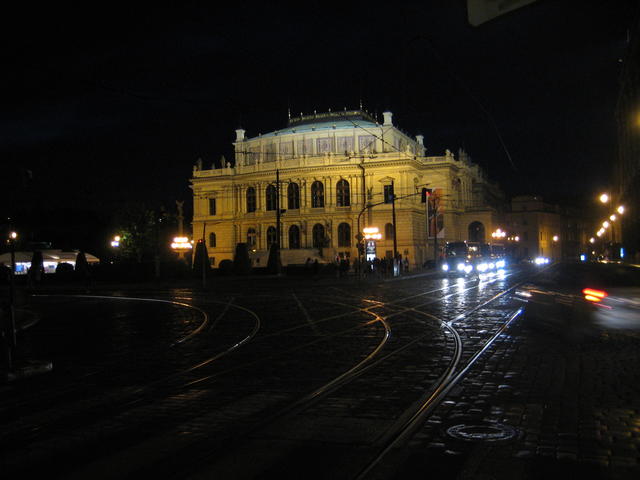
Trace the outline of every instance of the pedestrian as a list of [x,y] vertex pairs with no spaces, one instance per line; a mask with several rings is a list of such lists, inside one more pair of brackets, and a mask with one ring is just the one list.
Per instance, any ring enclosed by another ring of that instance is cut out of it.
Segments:
[[403,269],[405,273],[408,273],[409,271],[409,264],[408,257],[405,257],[403,260]]
[[316,258],[313,263],[313,274],[315,279],[319,278],[318,277],[319,268],[319,264],[317,258]]

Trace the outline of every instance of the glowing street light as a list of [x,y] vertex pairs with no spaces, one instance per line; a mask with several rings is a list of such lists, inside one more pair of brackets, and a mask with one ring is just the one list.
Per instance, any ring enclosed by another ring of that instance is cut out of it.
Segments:
[[554,235],[552,238],[552,239],[554,242],[558,242],[559,238],[559,236],[558,235]]
[[593,237],[592,236],[589,240],[589,242],[593,244],[594,242],[595,244],[595,238]]
[[363,229],[364,237],[367,240],[379,240],[382,238],[382,234],[379,231],[378,227],[367,227]]
[[615,214],[611,214],[609,218],[612,222],[616,220],[617,218]]
[[600,203],[607,203],[609,200],[609,195],[605,193],[604,193],[599,196]]
[[611,224],[607,221],[604,221],[602,224],[602,225],[605,229],[609,227],[610,225]]
[[193,243],[186,237],[174,237],[172,244],[171,242],[171,247],[174,251],[179,252],[187,252],[193,248]]
[[503,231],[499,228],[490,235],[494,238],[502,238],[506,237],[506,232]]
[[16,239],[18,235],[17,232],[13,231],[11,233],[10,231],[9,237],[11,240],[15,240]]
[[112,241],[111,242],[111,246],[115,248],[119,247],[120,246],[121,236],[117,235],[115,236],[114,236]]
[[624,205],[623,207],[622,205],[617,207],[617,211],[619,214],[623,214],[625,210]]

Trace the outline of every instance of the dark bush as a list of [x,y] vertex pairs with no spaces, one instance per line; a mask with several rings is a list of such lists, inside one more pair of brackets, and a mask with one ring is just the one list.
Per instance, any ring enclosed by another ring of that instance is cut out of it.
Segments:
[[248,248],[247,243],[238,243],[236,247],[235,254],[233,262],[234,273],[238,275],[248,275],[251,270],[251,261],[249,257]]
[[232,261],[227,259],[220,261],[218,267],[219,272],[224,275],[229,275],[233,273],[234,269],[234,265]]
[[56,266],[55,275],[56,279],[64,280],[68,280],[73,278],[74,274],[74,266],[69,263],[64,262],[60,263]]
[[201,278],[203,274],[203,268],[205,276],[209,276],[211,273],[210,261],[209,260],[207,248],[203,241],[197,241],[194,254],[193,271],[195,278]]
[[281,260],[279,252],[279,246],[276,244],[271,244],[269,251],[269,254],[267,268],[270,274],[276,274],[282,272],[282,267]]

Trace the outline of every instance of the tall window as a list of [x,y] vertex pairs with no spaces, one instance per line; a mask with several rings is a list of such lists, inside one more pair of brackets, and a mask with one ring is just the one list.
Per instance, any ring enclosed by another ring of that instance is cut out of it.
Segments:
[[266,211],[272,211],[276,210],[277,206],[277,193],[275,185],[268,185],[266,189]]
[[247,211],[248,213],[255,212],[256,210],[256,191],[254,187],[249,187],[246,191],[246,205]]
[[391,203],[393,202],[394,188],[393,184],[388,184],[390,185],[384,185],[384,203]]
[[267,247],[270,247],[272,244],[277,243],[277,231],[275,227],[271,226],[267,228]]
[[312,185],[311,190],[311,197],[312,208],[320,208],[324,207],[324,190],[323,183],[319,181],[315,181]]
[[385,240],[392,240],[394,237],[393,223],[387,223],[385,226]]
[[323,224],[315,224],[312,231],[313,243],[313,248],[322,248],[324,245],[325,230]]
[[216,199],[214,198],[210,198],[209,201],[209,215],[212,216],[216,215]]
[[212,232],[209,235],[209,247],[213,248],[216,247],[216,234]]
[[292,249],[299,249],[300,247],[300,230],[298,226],[296,225],[292,225],[289,229],[289,248]]
[[347,180],[342,179],[337,182],[336,189],[336,205],[339,207],[343,207],[350,206],[350,195],[349,184]]
[[297,183],[290,183],[287,190],[288,204],[288,209],[292,210],[296,210],[300,208],[300,198],[299,187]]
[[338,247],[351,247],[351,229],[349,224],[345,223],[341,223],[338,227]]
[[256,230],[252,228],[249,228],[247,232],[247,243],[249,248],[252,249],[256,247],[257,239]]

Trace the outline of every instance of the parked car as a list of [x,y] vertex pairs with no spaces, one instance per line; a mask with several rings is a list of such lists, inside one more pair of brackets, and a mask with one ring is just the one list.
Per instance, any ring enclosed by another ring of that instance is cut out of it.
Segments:
[[558,263],[541,272],[531,281],[518,288],[515,293],[515,298],[524,303],[524,316],[531,325],[549,327],[560,331],[566,338],[581,339],[586,334],[592,334],[605,329],[640,329],[640,267],[615,263],[580,262],[582,263]]

